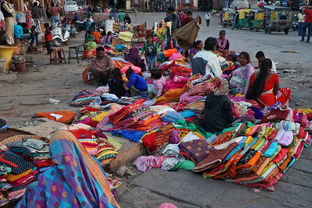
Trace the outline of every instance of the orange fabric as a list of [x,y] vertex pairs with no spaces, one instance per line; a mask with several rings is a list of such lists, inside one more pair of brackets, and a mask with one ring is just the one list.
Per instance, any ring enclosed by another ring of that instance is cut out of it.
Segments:
[[82,74],[82,78],[83,80],[86,84],[90,84],[91,82],[88,78],[88,73],[89,73],[91,69],[90,65],[89,67],[87,67],[83,70]]
[[164,56],[168,58],[169,57],[173,54],[176,53],[178,53],[177,49],[175,48],[171,49],[165,50],[163,52]]
[[178,101],[181,95],[186,91],[186,87],[183,88],[171,89],[163,94],[161,97],[157,98],[156,102],[157,104],[162,103],[173,101]]
[[246,169],[248,169],[254,166],[259,159],[261,155],[261,152],[256,152],[254,156],[245,164],[241,165],[236,168],[237,170],[242,169],[248,168]]
[[[67,124],[71,124],[74,119],[76,115],[76,113],[72,111],[57,111],[53,112],[39,112],[35,114],[36,119],[37,118],[41,118],[44,117],[49,119],[52,120],[63,123]],[[50,114],[54,114],[62,116],[62,117],[58,119]]]
[[119,68],[119,69],[123,68],[127,66],[135,66],[130,62],[120,61],[114,60],[112,61],[114,68]]
[[8,175],[6,179],[8,180],[6,181],[13,182],[28,175],[28,174],[32,173],[32,169],[28,169],[28,170],[22,173],[17,175],[11,174]]
[[99,32],[92,32],[93,36],[94,36],[94,40],[97,44],[100,43],[101,33]]

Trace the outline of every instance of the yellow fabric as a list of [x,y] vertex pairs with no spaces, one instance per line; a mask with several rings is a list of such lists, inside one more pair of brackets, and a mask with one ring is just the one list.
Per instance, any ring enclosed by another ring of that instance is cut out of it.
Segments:
[[118,38],[127,42],[130,42],[132,40],[133,34],[133,33],[127,31],[125,32],[120,32],[118,36]]
[[98,122],[102,121],[111,111],[105,111],[107,112],[102,112],[93,117],[92,118],[93,121]]

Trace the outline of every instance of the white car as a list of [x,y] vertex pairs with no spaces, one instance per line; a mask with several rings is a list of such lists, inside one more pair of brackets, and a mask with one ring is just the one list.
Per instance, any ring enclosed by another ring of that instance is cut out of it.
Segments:
[[74,1],[67,1],[65,2],[64,11],[67,12],[77,12],[79,9],[77,3]]

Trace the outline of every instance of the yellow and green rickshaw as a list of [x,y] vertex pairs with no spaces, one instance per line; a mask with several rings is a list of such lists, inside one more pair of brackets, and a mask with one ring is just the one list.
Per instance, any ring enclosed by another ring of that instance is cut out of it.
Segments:
[[228,8],[224,8],[222,11],[221,18],[221,24],[222,24],[224,28],[228,26],[231,26],[235,15],[235,10],[233,9]]
[[250,15],[251,9],[241,9],[239,10],[238,11],[238,21],[237,28],[240,29],[245,28],[249,28]]
[[250,18],[249,27],[251,31],[254,30],[258,32],[258,31],[264,27],[264,10],[252,10],[250,13]]

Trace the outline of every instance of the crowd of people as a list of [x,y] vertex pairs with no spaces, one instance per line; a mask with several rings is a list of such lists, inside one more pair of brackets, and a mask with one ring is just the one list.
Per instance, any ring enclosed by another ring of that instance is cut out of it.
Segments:
[[[143,78],[142,73],[136,73],[130,66],[126,71],[124,76],[119,68],[114,68],[111,57],[102,46],[96,48],[96,57],[92,60],[91,67],[91,72],[93,83],[99,86],[105,85],[109,85],[109,92],[118,96],[119,98],[125,96],[146,96],[150,98],[158,98],[164,94],[166,82],[165,70],[160,67],[159,57],[164,51],[177,48],[183,55],[183,60],[190,66],[193,76],[199,74],[203,77],[207,77],[220,79],[222,84],[226,88],[216,92],[212,92],[206,99],[205,109],[207,116],[203,117],[207,119],[201,124],[208,131],[215,129],[221,130],[230,126],[233,121],[230,111],[230,100],[226,97],[229,95],[243,95],[248,100],[255,100],[262,108],[269,107],[277,103],[287,106],[290,98],[290,88],[280,89],[279,84],[279,78],[276,72],[276,66],[272,60],[266,57],[262,51],[258,51],[255,55],[259,65],[255,67],[251,65],[251,58],[248,52],[243,51],[238,54],[230,50],[230,41],[226,37],[226,32],[221,30],[218,37],[208,37],[205,41],[199,40],[195,40],[193,48],[186,50],[181,49],[171,37],[172,33],[167,33],[167,40],[163,47],[158,45],[154,40],[155,35],[151,34],[147,36],[140,53],[139,49],[135,47],[130,48],[129,53],[125,55],[125,60],[140,68],[143,73],[146,69],[150,74],[150,78]],[[180,15],[170,8],[164,20],[172,22],[172,31],[177,30],[182,22],[187,23],[192,20],[191,11],[185,14],[186,18],[181,20]],[[221,66],[220,61],[220,57],[228,61],[233,63],[232,69],[224,70]],[[109,38],[112,33],[108,33],[104,38],[104,45],[110,43]],[[218,118],[219,123],[211,122]]]

